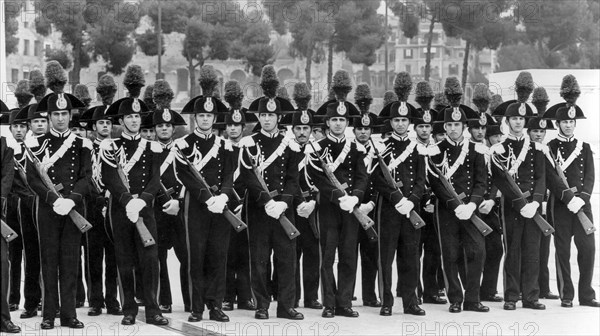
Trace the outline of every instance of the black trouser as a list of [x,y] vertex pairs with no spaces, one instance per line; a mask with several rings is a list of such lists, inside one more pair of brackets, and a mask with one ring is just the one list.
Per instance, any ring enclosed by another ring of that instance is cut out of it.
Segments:
[[495,207],[488,215],[482,215],[481,218],[494,230],[485,237],[485,250],[486,250],[482,281],[481,280],[480,297],[490,297],[497,294],[497,285],[499,274],[499,269],[502,257],[504,253],[502,242],[502,235],[499,227],[499,217],[497,211],[499,207]]
[[[450,303],[460,303],[464,302],[473,303],[480,302],[480,284],[485,256],[485,239],[470,221],[462,221],[457,218],[453,212],[438,202],[436,206],[436,221],[438,226],[442,257],[442,261],[443,269],[447,283],[446,287],[448,299]],[[464,264],[464,276],[462,276],[464,287],[464,296],[459,275],[459,262]]]
[[378,270],[379,254],[379,248],[377,243],[369,239],[365,231],[361,227],[358,231],[358,240],[357,253],[360,253],[361,261],[361,276],[362,298],[363,302],[373,302],[377,301],[377,296],[375,288]]
[[[138,315],[138,306],[135,300],[136,274],[140,274],[143,285],[143,297],[145,305],[145,317],[151,317],[160,313],[157,298],[159,275],[158,249],[156,244],[144,248],[135,224],[127,218],[125,209],[111,197],[109,201],[110,227],[114,243],[119,283],[122,294],[122,306],[124,315]],[[140,211],[140,216],[155,241],[157,236],[156,227],[152,205],[148,205]]]
[[[52,319],[56,317],[57,307],[60,297],[60,313],[61,321],[76,317],[75,305],[77,286],[78,265],[80,258],[81,233],[68,216],[60,216],[54,212],[52,206],[37,199],[37,217],[35,221],[38,223],[41,255],[41,267],[44,291],[43,298],[43,319]],[[82,207],[75,207],[79,213],[83,213]]]
[[[323,297],[323,305],[326,307],[351,307],[355,280],[356,278],[357,256],[356,250],[358,238],[358,231],[360,225],[352,214],[342,210],[336,205],[324,200],[320,204],[318,212],[320,229],[320,244],[322,257],[321,270],[321,277]],[[333,269],[337,251],[338,258],[338,272],[337,287]]]
[[546,296],[550,292],[549,277],[549,271],[548,264],[550,251],[551,239],[552,235],[544,236],[542,234],[540,244],[540,255],[539,276],[538,280],[540,289],[540,296]]
[[186,242],[185,228],[182,221],[182,209],[177,216],[169,215],[163,212],[161,208],[155,206],[154,211],[157,224],[158,244],[158,255],[160,267],[159,305],[172,305],[172,296],[169,277],[167,260],[168,250],[173,248],[176,256],[180,264],[179,274],[181,291],[185,308],[190,308],[190,301],[188,277],[188,258]]
[[[295,225],[300,233],[296,243],[296,251],[297,263],[295,280],[296,291],[295,302],[299,301],[301,296],[301,281],[304,292],[304,301],[305,305],[310,302],[318,299],[319,275],[319,241],[310,226],[308,219],[300,216],[295,216]],[[300,271],[300,259],[303,255],[302,264],[302,271]]]
[[225,300],[233,303],[237,299],[238,303],[247,301],[251,299],[252,295],[250,279],[250,260],[248,240],[248,230],[237,232],[231,226],[229,245],[227,259],[226,286]]
[[421,232],[415,229],[411,222],[403,215],[396,211],[395,207],[386,200],[380,198],[377,209],[379,228],[379,247],[380,253],[383,284],[383,306],[393,307],[394,297],[391,290],[392,282],[392,264],[398,250],[400,255],[397,262],[400,266],[399,271],[400,291],[404,308],[417,304],[416,290],[418,285],[420,260],[418,252]]
[[21,295],[21,268],[23,257],[23,236],[21,233],[21,209],[21,202],[19,197],[15,194],[12,194],[7,197],[7,224],[20,235],[8,245],[8,257],[11,265],[10,274],[10,292],[8,297],[9,303],[17,305],[20,303]]
[[[277,293],[278,309],[294,308],[295,292],[296,250],[296,239],[290,240],[278,221],[267,215],[263,207],[253,203],[246,203],[246,210],[247,214],[245,222],[248,224],[251,267],[250,273],[253,292],[256,298],[258,309],[268,309],[270,304],[270,297],[267,284],[269,275],[267,267],[272,249],[274,252],[274,268],[277,273]],[[289,220],[294,221],[293,208],[288,207],[286,215]]]
[[[88,290],[88,301],[90,307],[116,309],[120,307],[117,297],[117,267],[114,246],[107,233],[110,228],[106,226],[105,218],[102,214],[102,209],[105,203],[105,197],[98,197],[88,201],[87,214],[88,219],[93,226],[84,236],[85,262],[86,281]],[[106,289],[106,295],[103,294],[103,260],[106,264],[104,285]]]
[[10,267],[10,263],[8,255],[9,245],[4,238],[0,238],[0,258],[2,271],[1,274],[1,282],[0,286],[1,290],[0,305],[0,314],[2,322],[11,320],[10,311],[9,312],[8,301],[9,279]]
[[[441,255],[437,229],[434,220],[434,214],[423,211],[421,211],[421,217],[427,224],[420,229],[420,233],[419,255],[423,255],[423,259],[421,267],[422,281],[422,287],[419,282],[418,292],[419,296],[430,297],[437,296],[440,289],[444,289],[444,284],[443,275],[441,267]],[[398,272],[399,279],[403,276]],[[398,285],[397,293],[399,288]]]
[[188,282],[191,287],[191,308],[193,313],[201,313],[204,309],[204,304],[209,309],[222,307],[222,303],[225,292],[225,283],[227,256],[230,231],[231,226],[222,214],[214,214],[208,210],[205,203],[201,203],[191,199],[189,193],[185,195],[183,219],[186,234],[187,253],[189,257]]
[[[595,299],[595,292],[591,284],[593,276],[595,256],[595,237],[594,233],[587,235],[584,231],[578,219],[576,214],[571,213],[564,204],[557,202],[553,209],[554,225],[556,231],[554,236],[556,253],[558,288],[561,299],[566,300],[573,300],[574,296],[574,288],[571,277],[570,261],[571,241],[572,236],[578,252],[577,261],[579,269],[578,296],[579,302],[588,301]],[[588,218],[593,221],[592,213],[590,204],[588,202],[583,209]]]
[[[533,220],[522,217],[519,212],[513,209],[509,204],[505,204],[502,213],[505,250],[504,273],[504,301],[518,302],[520,293],[524,302],[534,302],[539,300],[539,285],[538,281],[539,273],[539,263],[540,242],[542,234],[540,230]],[[503,202],[510,202],[507,199]]]

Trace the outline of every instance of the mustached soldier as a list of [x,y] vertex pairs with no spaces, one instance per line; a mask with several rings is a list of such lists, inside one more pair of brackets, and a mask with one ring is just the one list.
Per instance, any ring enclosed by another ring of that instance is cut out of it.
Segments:
[[[118,121],[123,128],[121,136],[116,139],[104,139],[100,145],[101,169],[102,180],[110,193],[108,212],[110,227],[114,242],[120,285],[123,295],[123,317],[121,325],[134,325],[139,306],[135,300],[135,272],[142,276],[146,320],[147,324],[168,325],[168,320],[163,317],[158,306],[157,297],[159,277],[159,265],[156,244],[144,247],[135,224],[141,217],[145,226],[155,241],[157,236],[155,220],[152,205],[160,187],[160,170],[162,148],[158,143],[142,139],[140,135],[141,113],[148,112],[145,104],[137,98],[144,83],[142,68],[136,65],[130,65],[125,73],[124,83],[130,96],[114,102],[105,114]],[[118,171],[120,165],[128,181],[122,181]],[[129,189],[125,184],[129,183]]]
[[46,76],[47,86],[54,92],[44,97],[38,105],[37,110],[48,112],[51,124],[50,132],[40,137],[27,139],[25,143],[47,171],[48,176],[55,185],[62,185],[61,197],[50,190],[34,167],[33,158],[29,157],[27,164],[27,177],[29,184],[39,197],[37,213],[38,229],[40,240],[41,264],[44,292],[41,329],[53,329],[60,295],[60,314],[61,326],[72,328],[83,328],[84,326],[77,318],[75,307],[75,299],[77,288],[77,265],[80,254],[81,232],[67,215],[76,206],[81,212],[83,208],[83,199],[88,192],[88,180],[91,174],[91,141],[77,136],[68,129],[71,110],[83,107],[83,103],[72,95],[63,92],[67,79],[65,71],[57,61],[50,61],[46,67]]

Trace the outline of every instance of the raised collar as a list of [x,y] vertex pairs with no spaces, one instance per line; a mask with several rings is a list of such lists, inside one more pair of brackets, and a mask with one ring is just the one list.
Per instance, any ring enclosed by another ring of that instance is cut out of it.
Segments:
[[71,135],[71,131],[68,129],[65,131],[64,132],[60,132],[51,127],[50,130],[50,134],[55,137],[60,138],[66,138]]
[[260,133],[265,136],[269,138],[275,138],[279,135],[279,131],[277,128],[277,131],[272,133],[267,132],[263,129],[261,127]]
[[167,143],[165,143],[158,141],[163,149],[169,149],[171,148],[174,141],[172,140],[174,139],[170,139]]
[[415,139],[415,140],[417,143],[426,147],[430,145],[431,140],[424,141],[422,140],[417,136]]
[[133,135],[128,133],[124,131],[123,131],[121,135],[121,137],[127,140],[137,140],[141,139],[141,137],[140,133],[133,134]]
[[560,132],[559,132],[556,139],[562,142],[571,142],[577,139],[575,137],[574,135],[570,137],[566,137],[565,135]]
[[397,132],[392,132],[392,138],[399,141],[407,141],[408,139],[408,132],[404,135],[402,136],[396,133]]
[[446,135],[446,139],[449,144],[453,146],[460,146],[464,143],[465,139],[463,135],[462,138],[459,142],[458,140],[458,142],[451,139]]
[[93,142],[94,144],[99,145],[101,145],[99,144],[103,141],[101,139],[97,138],[95,138]]
[[345,135],[339,138],[333,135],[329,132],[328,131],[327,138],[329,139],[333,142],[336,143],[340,143],[345,141],[346,139]]
[[204,140],[208,140],[211,139],[212,135],[213,137],[214,135],[212,132],[212,131],[208,134],[203,133],[202,131],[197,128],[194,129],[194,134],[195,134],[200,138]]
[[514,135],[509,133],[507,137],[509,139],[514,141],[518,141],[519,142],[524,141],[526,135],[524,133],[523,135],[518,137]]

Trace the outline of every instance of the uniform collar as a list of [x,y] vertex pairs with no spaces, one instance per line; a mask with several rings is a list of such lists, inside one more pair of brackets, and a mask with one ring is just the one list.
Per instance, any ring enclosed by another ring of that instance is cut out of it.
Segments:
[[404,135],[402,136],[398,134],[394,131],[393,133],[392,131],[392,138],[393,138],[399,141],[407,141],[408,139],[408,132]]
[[99,144],[103,141],[98,138],[95,138],[93,142],[94,144],[101,145]]
[[424,146],[428,146],[431,141],[430,140],[426,141],[422,141],[417,135],[416,139],[415,139],[417,143],[422,145]]
[[507,137],[509,139],[514,141],[518,141],[519,142],[524,141],[526,135],[524,133],[523,135],[518,137],[514,135],[509,133]]
[[163,149],[169,149],[171,148],[174,141],[172,140],[174,139],[170,139],[167,143],[165,143],[158,141]]
[[339,143],[344,142],[346,138],[345,135],[339,138],[333,135],[329,132],[328,131],[327,138],[329,139],[335,143]]
[[270,133],[261,128],[260,133],[265,136],[269,138],[275,138],[279,135],[279,131],[277,128],[277,131],[272,133]]
[[194,133],[200,138],[204,140],[208,140],[211,139],[212,135],[213,137],[214,135],[212,132],[212,131],[208,134],[203,133],[202,131],[197,128],[195,128]]
[[559,132],[557,136],[557,140],[561,141],[562,142],[571,142],[575,140],[575,136],[567,137],[560,132]]
[[449,144],[453,146],[459,146],[463,144],[465,140],[464,136],[463,136],[461,141],[458,141],[458,142],[451,139],[446,135],[446,139]]
[[124,131],[123,131],[121,135],[121,137],[127,140],[137,140],[141,139],[141,137],[140,133],[133,134],[133,135],[128,133]]
[[71,131],[68,129],[62,133],[58,131],[51,127],[50,130],[50,134],[55,137],[62,138],[66,138],[71,135]]

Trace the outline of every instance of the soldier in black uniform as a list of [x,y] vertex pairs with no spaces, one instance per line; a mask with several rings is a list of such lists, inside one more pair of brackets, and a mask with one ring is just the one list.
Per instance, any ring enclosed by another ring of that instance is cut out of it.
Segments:
[[[120,287],[122,292],[124,316],[120,324],[127,325],[134,325],[138,310],[138,305],[135,300],[135,277],[134,272],[137,267],[142,278],[146,323],[158,325],[168,325],[168,320],[163,317],[158,306],[157,297],[159,274],[158,252],[156,244],[144,247],[135,225],[140,217],[153,238],[157,239],[156,225],[152,205],[160,187],[160,169],[162,148],[158,143],[142,139],[139,132],[141,121],[141,113],[148,112],[145,104],[137,98],[144,83],[142,70],[138,65],[128,66],[124,82],[131,96],[115,101],[105,114],[118,121],[124,129],[119,139],[104,139],[100,145],[101,169],[102,181],[110,192],[108,214],[111,233],[114,240]],[[128,181],[129,189],[119,177],[117,164],[121,167]]]
[[[230,234],[229,248],[227,257],[226,290],[223,302],[223,310],[233,311],[233,305],[237,298],[237,309],[256,310],[256,305],[253,299],[252,294],[250,276],[250,260],[248,240],[248,229],[238,233],[232,226]],[[256,119],[253,114],[246,114],[247,109],[242,106],[242,101],[244,96],[240,85],[237,81],[233,80],[225,83],[224,94],[224,98],[230,106],[229,113],[225,115],[225,131],[229,140],[233,147],[235,156],[239,158],[239,144],[243,136],[243,131],[247,121],[245,117],[250,117],[252,121]],[[233,177],[235,197],[231,204],[237,216],[242,216],[241,211],[243,201],[239,196],[245,194],[246,186],[238,179],[240,170],[236,170]]]
[[60,314],[61,326],[72,328],[84,328],[83,324],[77,319],[75,305],[77,286],[77,268],[72,267],[78,263],[81,240],[81,233],[67,214],[74,208],[83,213],[83,198],[88,194],[88,180],[91,174],[91,155],[92,143],[87,139],[78,137],[69,130],[70,110],[83,107],[83,103],[72,95],[62,92],[67,81],[66,74],[61,65],[54,60],[46,64],[46,82],[54,92],[44,97],[38,105],[37,111],[47,111],[51,124],[50,132],[40,137],[26,139],[25,144],[42,164],[52,182],[56,185],[63,185],[58,195],[50,191],[33,165],[33,158],[28,157],[27,168],[27,178],[30,185],[38,196],[37,212],[36,214],[40,243],[41,266],[43,282],[43,318],[41,329],[53,329],[60,297]]
[[[521,292],[524,308],[539,309],[545,309],[545,305],[539,302],[539,262],[540,242],[542,233],[532,219],[543,201],[546,190],[546,172],[545,161],[542,144],[534,143],[524,134],[525,120],[533,115],[533,110],[525,103],[533,90],[533,80],[528,72],[520,72],[515,84],[518,100],[511,100],[503,103],[494,110],[494,115],[504,116],[509,130],[508,139],[491,147],[492,163],[490,164],[492,171],[492,183],[498,187],[503,196],[501,207],[504,243],[505,247],[504,276],[504,310],[515,310],[517,301]],[[502,176],[500,163],[504,166],[522,191],[530,194],[525,203],[513,202],[520,198],[508,187],[507,182]]]
[[[0,309],[1,313],[0,328],[0,332],[13,333],[17,333],[21,332],[20,327],[14,325],[11,319],[8,303],[9,274],[10,264],[8,258],[8,244],[3,236],[0,240],[0,254],[2,271],[1,286]],[[7,204],[7,196],[11,190],[11,186],[13,182],[14,172],[14,159],[13,161],[14,148],[7,144],[7,139],[1,135],[0,140],[0,161],[1,165],[0,194],[0,216],[3,221],[7,219],[5,211]],[[5,104],[0,100],[1,110],[2,113],[9,112]],[[20,148],[17,143],[13,143],[13,147]],[[8,115],[5,114],[7,119]]]
[[[305,151],[308,155],[307,172],[319,191],[319,207],[318,211],[321,253],[321,280],[324,309],[321,316],[329,319],[337,315],[349,317],[358,317],[359,313],[351,308],[356,272],[357,255],[356,251],[358,238],[359,223],[351,213],[355,207],[360,205],[368,185],[368,176],[364,162],[366,151],[364,146],[345,137],[345,132],[351,118],[360,117],[360,111],[352,104],[346,101],[346,97],[352,88],[348,72],[340,70],[334,75],[332,89],[336,96],[336,100],[331,100],[322,105],[316,115],[324,115],[326,125],[329,130],[326,137],[307,146]],[[340,190],[328,179],[317,156],[321,156],[329,166],[341,184],[349,187],[345,190]],[[338,256],[338,274],[337,286],[333,270],[337,250]]]
[[[303,315],[294,309],[295,295],[296,241],[290,239],[278,220],[283,214],[293,223],[294,218],[292,205],[293,197],[298,193],[298,163],[301,158],[300,147],[296,142],[281,135],[277,127],[284,112],[294,113],[294,109],[289,101],[275,96],[279,83],[273,67],[269,65],[263,68],[261,76],[261,87],[265,96],[257,99],[249,106],[249,112],[257,113],[261,129],[258,133],[243,138],[240,144],[240,158],[239,162],[240,178],[247,186],[244,209],[246,214],[245,221],[248,225],[251,263],[251,275],[252,289],[256,298],[257,309],[255,315],[256,319],[269,319],[268,311],[270,299],[267,287],[268,265],[271,249],[274,253],[275,269],[278,275],[277,300],[278,298],[277,317],[297,320],[304,319]],[[253,171],[250,159],[256,163],[270,191],[264,191]]]
[[[194,167],[189,167],[179,153],[175,154],[178,176],[186,190],[183,211],[183,220],[187,238],[187,253],[191,259],[188,274],[188,280],[191,286],[191,314],[188,319],[189,322],[200,322],[205,304],[209,311],[209,319],[221,322],[228,322],[229,318],[222,310],[222,303],[225,292],[226,263],[230,231],[230,225],[222,214],[229,199],[233,197],[233,177],[236,159],[230,142],[213,134],[213,125],[219,113],[227,112],[227,107],[218,99],[211,96],[217,82],[212,79],[216,77],[212,66],[204,66],[201,70],[200,84],[204,95],[195,97],[184,106],[182,113],[194,115],[196,127],[192,133],[177,141],[176,146]],[[212,190],[205,189],[192,175],[190,169],[195,169],[200,173]]]
[[[318,300],[319,274],[319,240],[316,219],[316,199],[318,191],[306,173],[305,161],[301,160],[298,165],[299,179],[299,192],[294,200],[295,216],[294,222],[301,235],[297,239],[296,295],[295,304],[297,308],[301,293],[301,288],[304,288],[304,308],[323,309],[322,305]],[[308,108],[311,98],[310,90],[306,83],[300,82],[294,85],[293,97],[297,107],[298,113],[286,115],[286,120],[281,121],[291,126],[296,141],[303,152],[312,132],[312,127],[316,124],[313,118],[315,112]],[[302,271],[300,271],[300,260],[302,256]]]
[[377,216],[379,225],[380,249],[383,284],[384,288],[383,305],[380,312],[381,316],[391,316],[394,299],[391,290],[392,271],[391,266],[398,250],[401,250],[397,262],[399,263],[400,293],[402,297],[404,313],[419,316],[425,315],[425,311],[418,306],[417,297],[417,290],[419,279],[419,245],[421,232],[415,228],[408,218],[409,212],[419,205],[425,188],[425,164],[422,152],[417,151],[417,142],[408,139],[408,128],[412,118],[418,118],[417,109],[406,102],[412,86],[411,76],[405,72],[399,72],[396,77],[394,88],[399,100],[387,105],[380,114],[380,118],[389,119],[393,131],[392,136],[383,141],[383,149],[378,151],[384,156],[389,169],[396,182],[401,182],[402,194],[397,191],[397,186],[389,185],[383,176],[382,167],[377,165],[372,176],[375,187],[379,194]]
[[[439,296],[439,289],[444,287],[443,282],[443,275],[440,281],[441,265],[441,255],[438,234],[434,219],[434,215],[436,199],[427,181],[426,188],[423,193],[419,206],[419,213],[426,224],[420,230],[419,255],[423,255],[423,261],[421,267],[421,273],[423,281],[419,286],[418,298],[422,298],[421,302],[435,304],[446,304],[447,300]],[[427,148],[435,144],[432,138],[432,132],[437,115],[437,111],[430,108],[434,95],[429,82],[418,82],[415,91],[415,100],[420,106],[417,110],[418,114],[411,121],[413,124],[416,135],[415,140],[418,152],[426,152]],[[399,273],[399,278],[403,277]]]
[[[468,220],[483,200],[487,185],[487,169],[484,156],[487,151],[487,146],[466,141],[463,135],[468,118],[477,118],[477,113],[466,106],[460,104],[462,90],[456,77],[446,79],[445,95],[451,105],[438,115],[438,122],[443,123],[448,136],[445,140],[430,148],[429,153],[431,160],[445,176],[458,194],[465,193],[464,203],[455,202],[444,188],[439,178],[431,170],[427,177],[438,200],[435,216],[438,228],[442,255],[442,262],[446,283],[447,296],[451,304],[448,310],[452,313],[459,313],[463,309],[467,311],[488,312],[489,308],[481,304],[479,292],[485,254],[485,237]],[[465,265],[465,277],[463,277],[464,291],[459,280],[460,255]]]
[[[575,214],[582,209],[589,219],[593,221],[590,199],[594,184],[594,158],[589,144],[575,138],[574,133],[577,121],[585,118],[580,107],[576,105],[576,101],[580,94],[580,90],[576,80],[572,75],[566,75],[561,86],[561,96],[567,102],[554,105],[542,117],[554,120],[559,131],[557,138],[550,141],[548,145],[551,152],[557,159],[567,179],[568,187],[576,188],[575,196],[569,202],[564,197],[564,192],[559,196],[557,191],[552,197],[556,200],[549,202],[549,213],[556,230],[554,239],[556,251],[558,288],[563,307],[572,307],[572,301],[574,297],[574,287],[571,279],[570,266],[571,236],[578,250],[578,263],[580,275],[578,285],[578,294],[579,304],[583,306],[600,307],[600,303],[596,300],[594,290],[591,284],[593,275],[595,252],[595,239],[594,234],[588,234],[584,231],[578,218]],[[558,203],[557,198],[563,201]]]

